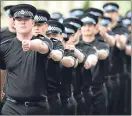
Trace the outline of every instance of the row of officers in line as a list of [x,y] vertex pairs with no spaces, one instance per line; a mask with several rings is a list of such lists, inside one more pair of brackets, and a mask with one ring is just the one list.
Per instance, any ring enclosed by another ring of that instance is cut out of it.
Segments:
[[[1,97],[3,100],[3,104],[1,113],[4,115],[34,115],[32,114],[41,115],[49,114],[52,115],[87,115],[126,114],[131,114],[131,53],[132,55],[131,46],[131,11],[127,12],[126,17],[121,18],[118,12],[120,7],[115,3],[107,3],[103,5],[104,12],[96,8],[89,8],[84,11],[83,9],[73,9],[70,13],[70,17],[64,19],[60,14],[55,13],[51,15],[45,10],[36,9],[34,6],[27,4],[20,4],[13,6],[7,6],[4,8],[9,17],[9,27],[1,29],[0,46],[0,64],[2,83],[4,87]],[[4,77],[6,81],[4,82]]]

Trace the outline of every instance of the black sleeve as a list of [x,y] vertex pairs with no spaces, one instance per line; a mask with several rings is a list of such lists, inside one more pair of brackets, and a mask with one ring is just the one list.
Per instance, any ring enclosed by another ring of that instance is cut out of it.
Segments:
[[73,50],[65,49],[64,52],[64,56],[71,56],[75,58],[76,59],[77,59],[76,55],[75,55]]
[[1,59],[0,60],[0,69],[5,70],[6,68],[5,62]]
[[118,34],[121,35],[125,35],[127,38],[128,36],[129,31],[128,31],[127,27],[121,26],[119,29],[119,30]]
[[53,47],[53,45],[52,41],[47,38],[45,38],[44,37],[43,42],[46,43],[49,49],[49,52],[46,54],[48,54],[52,51]]
[[102,49],[107,50],[109,51],[110,47],[108,43],[104,42],[99,42],[97,46],[97,49],[100,50]]
[[6,68],[6,67],[2,54],[0,50],[0,69],[5,70]]
[[128,45],[131,45],[131,36],[129,34],[128,39],[126,44]]

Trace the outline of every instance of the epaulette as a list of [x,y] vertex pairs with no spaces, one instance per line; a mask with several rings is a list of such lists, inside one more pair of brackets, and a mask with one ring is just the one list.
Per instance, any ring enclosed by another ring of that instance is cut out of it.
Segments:
[[10,41],[12,41],[12,39],[7,39],[9,40],[6,40],[0,43],[0,45],[7,43]]

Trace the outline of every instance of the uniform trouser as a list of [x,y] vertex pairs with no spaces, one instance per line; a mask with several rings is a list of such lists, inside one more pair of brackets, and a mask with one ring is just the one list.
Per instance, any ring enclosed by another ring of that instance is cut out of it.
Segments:
[[117,108],[119,96],[120,86],[120,78],[115,76],[116,77],[111,78],[107,78],[106,83],[106,85],[108,93],[108,114],[113,115],[111,114],[116,115],[117,113]]
[[57,94],[48,95],[48,99],[50,108],[50,115],[61,115],[62,114],[61,107],[61,103],[59,95],[56,93]]
[[86,115],[86,112],[87,108],[85,102],[85,100],[82,93],[78,94],[80,93],[76,94],[74,94],[74,97],[77,103],[77,113],[75,114],[80,115]]
[[76,101],[72,95],[69,99],[68,97],[67,100],[63,101],[62,104],[62,114],[65,115],[75,115],[76,113],[77,108],[76,110],[77,106],[77,105]]
[[85,100],[86,108],[85,114],[87,115],[91,115],[92,113],[92,91],[90,90],[90,86],[89,88],[85,88],[83,91],[83,95]]
[[28,106],[24,104],[16,104],[12,102],[7,100],[4,105],[2,109],[2,115],[48,115],[49,113],[49,106],[47,101],[41,102],[42,105],[41,106],[35,105],[37,106]]
[[121,115],[130,114],[130,108],[131,98],[130,100],[131,94],[131,81],[129,77],[128,79],[128,75],[124,75],[120,77],[120,83],[121,81],[120,90],[119,97],[118,101],[117,114]]
[[94,86],[91,87],[92,95],[92,109],[93,107],[92,111],[92,115],[106,115],[107,113],[107,103],[108,105],[107,96],[107,90],[105,84],[101,85],[100,87],[96,86],[98,87]]

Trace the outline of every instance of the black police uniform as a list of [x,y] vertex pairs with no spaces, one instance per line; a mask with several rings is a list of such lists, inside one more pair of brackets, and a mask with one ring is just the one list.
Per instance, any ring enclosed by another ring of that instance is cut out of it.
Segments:
[[[48,80],[48,85],[47,89],[48,99],[50,106],[50,114],[53,115],[60,115],[61,113],[61,102],[59,97],[60,87],[60,65],[59,67],[60,63],[59,65],[60,62],[56,61],[51,60],[53,59],[48,59],[46,65],[46,76]],[[60,41],[56,39],[52,38],[50,39],[53,43],[53,49],[56,50],[61,50],[63,53],[64,49],[64,48],[61,42],[62,41]]]
[[[74,69],[75,71],[74,67],[69,68],[62,66],[61,67],[61,82],[60,89],[61,87],[60,92],[60,96],[62,104],[62,111],[63,115],[75,115],[76,111],[76,102],[73,96],[73,94],[71,86],[73,79],[75,75],[74,74]],[[69,37],[77,31],[77,28],[74,26],[70,24],[66,23],[64,23],[65,21],[65,19],[63,23],[65,27],[65,32],[64,30],[65,35],[69,36],[67,38],[67,40],[69,40]],[[75,58],[75,64],[73,65],[76,65],[77,61],[77,57],[75,55],[73,50],[71,50],[65,49],[64,54],[64,56],[73,56],[71,57]]]
[[[125,51],[123,55],[124,56],[123,59],[123,69],[124,71],[122,77],[120,78],[121,82],[120,91],[119,96],[120,96],[118,100],[118,105],[117,110],[118,114],[122,115],[123,114],[129,115],[130,113],[130,107],[129,103],[130,105],[130,101],[131,93],[130,95],[131,91],[131,86],[130,88],[131,84],[131,75],[130,77],[131,73],[131,56],[126,55]],[[127,45],[131,45],[131,40],[130,35],[127,42]]]
[[[80,50],[83,54],[84,52],[85,57],[84,62],[80,64],[77,66],[75,74],[76,74],[76,77],[73,84],[73,88],[74,96],[78,104],[77,107],[78,108],[77,111],[78,114],[91,114],[91,109],[92,111],[91,107],[88,106],[91,106],[91,102],[92,98],[91,94],[89,90],[92,80],[92,76],[90,70],[86,70],[83,66],[85,61],[87,57],[88,56],[92,54],[96,54],[96,53],[95,49],[94,49],[85,42],[84,41],[80,41],[76,46],[76,48]],[[83,91],[83,95],[82,93]]]
[[[125,61],[124,65],[126,66],[124,66],[125,70],[124,68],[125,72],[125,76],[126,74],[125,79],[125,85],[124,92],[125,90],[124,95],[124,114],[129,115],[131,114],[131,103],[130,105],[131,99],[131,56],[125,55]],[[127,43],[127,45],[131,45],[131,36],[129,36]]]
[[[8,69],[7,75],[6,90],[7,100],[4,106],[3,105],[2,113],[5,114],[24,114],[28,113],[35,114],[42,114],[46,113],[46,109],[48,108],[43,108],[48,106],[47,102],[45,101],[47,100],[46,93],[46,83],[45,85],[46,80],[44,70],[46,58],[47,55],[43,55],[33,51],[23,52],[22,47],[21,48],[22,43],[16,38],[14,38],[14,39],[3,42],[0,47],[1,48],[0,51],[4,57],[4,59],[6,66],[7,71]],[[36,105],[40,101],[44,102],[44,107],[42,107],[40,108],[39,105],[40,104]],[[33,109],[30,106],[31,105],[32,105],[37,108],[35,109],[33,110],[35,111],[29,111]],[[29,109],[26,111],[25,106],[25,105],[29,105]],[[12,107],[16,108],[17,106],[17,109],[9,109],[7,108]],[[35,39],[37,38],[32,38],[32,40]],[[51,48],[51,46],[48,47]],[[39,108],[41,109],[39,110],[38,110]],[[24,109],[25,109],[25,110],[21,110]],[[39,78],[38,76],[39,74]]]
[[[3,58],[4,61],[6,65],[7,73],[6,91],[7,99],[2,109],[2,114],[48,114],[49,106],[47,101],[46,84],[46,79],[44,71],[45,65],[45,61],[46,63],[48,53],[46,54],[41,54],[38,52],[32,51],[24,52],[22,48],[22,42],[17,39],[17,37],[14,38],[0,43],[0,54],[2,54]],[[33,18],[36,12],[36,8],[31,5],[25,4],[21,4],[14,6],[10,11],[11,15],[12,13],[13,18]],[[33,37],[32,36],[31,40],[37,39],[41,39],[45,43],[46,43],[48,47],[50,52],[53,46],[53,43],[48,39],[44,39]]]
[[[61,113],[61,103],[59,95],[60,89],[60,80],[61,82],[60,77],[61,79],[60,74],[60,63],[59,61],[55,61],[52,59],[48,59],[46,65],[46,76],[48,80],[47,91],[48,95],[48,99],[50,107],[50,114],[53,115],[60,115]],[[46,35],[51,34],[62,34],[63,30],[64,30],[64,26],[60,23],[56,21],[52,20],[51,22],[51,20],[47,23],[49,24],[48,29],[46,32]],[[62,54],[64,53],[64,48],[61,41],[53,38],[50,38],[53,43],[53,50],[59,50],[63,53]]]
[[[75,115],[76,113],[76,102],[73,97],[72,94],[71,86],[73,79],[75,75],[74,74],[74,67],[72,67],[68,68],[61,65],[61,72],[60,70],[61,74],[61,78],[60,91],[60,95],[62,107],[62,111],[63,115]],[[75,58],[75,66],[76,64],[77,57],[75,55],[73,50],[71,50],[65,49],[64,56],[73,56],[71,57]]]
[[[104,76],[105,64],[105,60],[99,60],[96,66],[90,69],[91,72],[89,72],[89,77],[93,78],[92,79],[91,81],[86,79],[88,78],[87,77],[86,75],[88,75],[86,71],[85,73],[85,70],[84,69],[85,74],[84,72],[84,79],[85,79],[87,80],[84,80],[83,94],[85,99],[85,102],[89,105],[87,106],[92,110],[92,114],[106,114],[107,97],[107,93],[104,83]],[[103,49],[110,51],[109,50],[109,46],[104,41],[100,41],[96,38],[97,39],[90,43],[85,43],[85,44],[90,46],[93,47],[95,46],[98,50]],[[89,100],[88,98],[89,94],[87,93],[88,91],[88,89],[91,96],[91,101],[89,97]],[[92,109],[89,107],[93,107],[93,109]],[[91,102],[91,105],[90,103]]]
[[[108,110],[110,111],[107,111],[111,114],[113,114],[117,112],[117,108],[117,107],[121,107],[119,105],[117,106],[119,98],[119,93],[121,85],[122,87],[121,80],[122,78],[123,80],[124,70],[123,66],[124,64],[124,50],[120,50],[120,49],[116,47],[116,44],[115,46],[111,48],[110,54],[108,58],[109,64],[109,71],[108,75],[109,73],[108,79],[109,77],[109,83],[112,83],[112,86],[110,87],[111,91],[110,89],[111,93],[111,97],[109,103],[109,108]],[[127,27],[126,29],[123,25],[122,27],[122,24],[118,24],[115,28],[112,29],[112,32],[115,34],[124,34],[124,35],[128,33]],[[119,113],[120,111],[120,110],[118,111]]]
[[[110,54],[108,58],[109,63],[108,67],[109,65],[109,67],[108,71],[109,69],[108,75],[110,76],[107,76],[108,80],[109,87],[111,96],[109,102],[108,113],[111,114],[118,114],[121,110],[120,106],[118,100],[121,101],[120,99],[122,99],[120,95],[119,96],[119,92],[124,85],[123,85],[122,81],[124,77],[123,78],[124,73],[124,69],[123,65],[124,65],[123,61],[124,57],[124,50],[120,50],[120,49],[116,47],[116,44],[115,46],[111,48]],[[120,34],[118,35],[124,34],[122,35],[127,35],[128,31],[127,28],[123,27],[121,23],[118,23],[113,29],[112,27],[112,32],[114,32],[114,34]],[[105,12],[117,12],[119,8],[119,5],[115,3],[107,3],[103,5],[104,11]],[[118,107],[118,111],[117,109]]]

